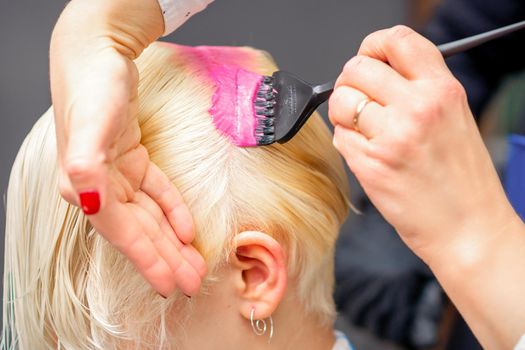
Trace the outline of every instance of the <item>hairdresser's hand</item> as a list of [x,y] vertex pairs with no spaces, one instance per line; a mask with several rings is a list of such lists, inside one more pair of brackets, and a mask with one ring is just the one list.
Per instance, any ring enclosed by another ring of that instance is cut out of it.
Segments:
[[[342,154],[372,201],[385,217],[396,229],[407,245],[429,265],[484,347],[492,349],[512,349],[525,329],[525,307],[523,303],[525,272],[525,227],[508,202],[468,106],[465,91],[448,70],[437,48],[418,34],[406,27],[395,27],[371,34],[364,40],[357,56],[349,61],[337,81],[329,106],[330,119],[335,126],[334,144]],[[358,105],[366,96],[374,100],[364,107],[358,119],[357,128],[353,121]]]
[[[343,156],[373,202],[406,242],[419,256],[428,261],[438,254],[445,254],[455,247],[483,240],[490,241],[494,237],[480,235],[480,226],[493,227],[493,235],[498,235],[501,227],[517,219],[510,208],[493,165],[485,148],[468,105],[464,89],[449,71],[440,53],[433,44],[407,27],[399,26],[371,34],[364,40],[357,56],[350,60],[337,80],[335,90],[330,100],[329,115],[335,129],[334,143]],[[359,102],[368,96],[373,101],[365,106],[358,120],[359,131],[354,130],[353,119]]]
[[148,153],[140,143],[141,133],[136,115],[138,107],[137,95],[138,73],[133,61],[146,46],[162,34],[163,20],[157,0],[74,0],[65,9],[55,28],[51,43],[51,85],[56,124],[61,177],[60,181],[61,193],[70,203],[81,206],[96,230],[131,260],[138,270],[161,295],[168,296],[177,288],[187,295],[193,295],[197,292],[206,269],[204,260],[191,244],[194,236],[192,217],[179,192],[164,174],[149,159]]

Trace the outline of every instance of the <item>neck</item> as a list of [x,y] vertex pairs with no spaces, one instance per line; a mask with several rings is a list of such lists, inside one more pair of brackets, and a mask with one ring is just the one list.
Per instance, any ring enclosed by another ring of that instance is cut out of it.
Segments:
[[219,282],[208,291],[207,295],[193,298],[191,302],[193,307],[188,322],[185,323],[180,346],[176,349],[211,349],[220,350],[243,349],[257,350],[261,349],[288,350],[298,349],[307,350],[331,350],[335,342],[332,325],[321,325],[315,316],[304,312],[303,307],[291,289],[287,293],[276,311],[272,316],[274,329],[272,340],[268,345],[270,326],[267,319],[267,333],[258,337],[253,331],[250,321],[241,316],[235,302],[231,297],[232,291],[227,286],[228,284]]
[[[281,304],[274,316],[274,336],[270,345],[267,344],[267,337],[264,342],[259,342],[261,346],[255,349],[268,349],[291,350],[295,349],[314,350],[331,350],[335,341],[332,324],[321,325],[316,316],[303,312],[303,306],[299,304],[295,296],[288,296]],[[250,324],[249,331],[253,334]],[[263,338],[262,336],[257,338]]]

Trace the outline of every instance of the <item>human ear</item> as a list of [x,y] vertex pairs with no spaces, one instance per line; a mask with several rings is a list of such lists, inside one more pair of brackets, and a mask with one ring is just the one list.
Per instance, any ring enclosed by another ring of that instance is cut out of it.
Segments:
[[256,231],[244,231],[237,235],[234,241],[237,250],[233,253],[231,265],[234,269],[234,280],[236,292],[240,301],[239,310],[243,317],[249,320],[252,309],[254,319],[264,319],[270,317],[276,309],[283,298],[286,288],[288,276],[285,255],[282,247],[276,240],[265,233]]

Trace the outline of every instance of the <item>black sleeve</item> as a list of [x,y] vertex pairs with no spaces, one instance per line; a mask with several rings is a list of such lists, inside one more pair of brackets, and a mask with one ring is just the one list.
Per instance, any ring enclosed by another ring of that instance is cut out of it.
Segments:
[[[518,32],[458,55],[447,60],[448,65],[453,73],[466,88],[470,105],[475,115],[479,116],[489,99],[495,92],[505,77],[512,73],[525,68],[525,29]],[[435,16],[423,31],[424,35],[436,44],[439,44],[459,39],[520,21],[525,20],[525,0],[445,0],[437,10]]]

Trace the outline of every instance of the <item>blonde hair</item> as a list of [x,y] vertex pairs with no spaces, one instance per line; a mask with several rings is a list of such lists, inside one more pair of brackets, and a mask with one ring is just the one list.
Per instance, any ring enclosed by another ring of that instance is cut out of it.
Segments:
[[[236,147],[215,129],[208,111],[214,89],[207,81],[205,68],[187,61],[177,46],[155,43],[136,62],[140,73],[139,94],[139,120],[143,143],[152,159],[177,186],[190,208],[196,225],[196,246],[206,259],[209,271],[206,283],[214,283],[216,272],[227,260],[232,248],[232,238],[241,230],[256,229],[271,235],[283,245],[288,256],[288,272],[295,285],[294,289],[306,312],[316,315],[320,322],[332,322],[335,312],[332,298],[334,245],[340,227],[348,212],[347,183],[340,158],[331,144],[331,134],[319,116],[315,114],[292,141],[282,145],[245,149]],[[52,110],[48,110],[36,124],[23,143],[13,167],[8,191],[5,257],[2,349],[40,349],[44,348],[87,349],[136,348],[170,348],[174,344],[173,320],[180,324],[190,311],[181,306],[180,295],[164,300],[158,297],[127,260],[94,231],[81,211],[63,200],[59,195],[55,137]],[[267,54],[250,48],[227,48],[252,55],[245,68],[260,74],[269,74],[276,69]]]

